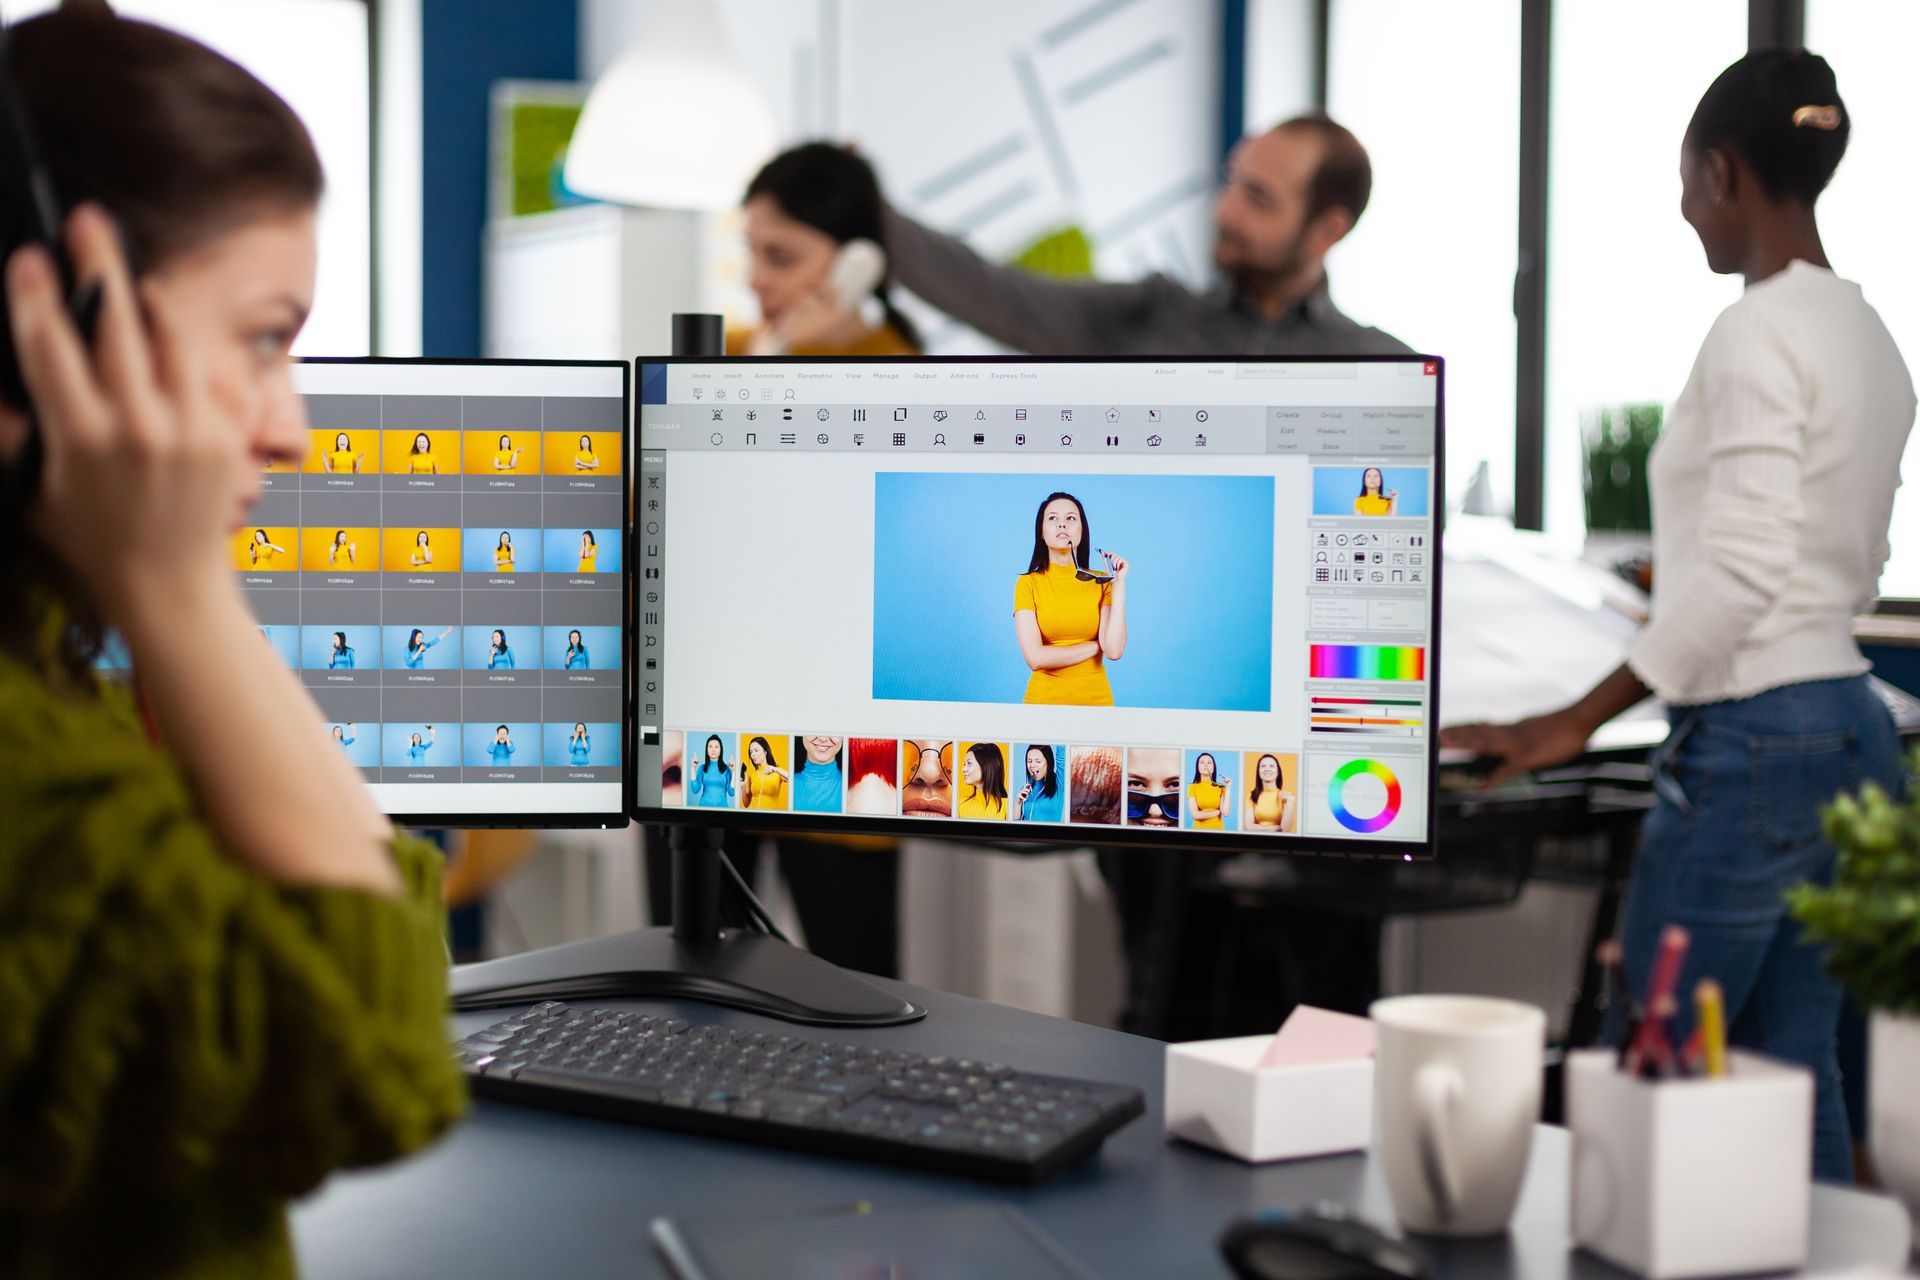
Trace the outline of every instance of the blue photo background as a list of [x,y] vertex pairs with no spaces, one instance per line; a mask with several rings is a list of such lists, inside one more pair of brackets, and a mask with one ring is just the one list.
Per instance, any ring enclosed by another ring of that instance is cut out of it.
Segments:
[[[381,756],[385,767],[407,767],[416,764],[407,754],[412,734],[419,733],[427,741],[427,726],[419,723],[389,723],[382,726],[381,741]],[[435,724],[433,743],[416,767],[453,767],[461,764],[462,726],[458,724]]]
[[[535,723],[507,722],[514,754],[504,765],[515,768],[535,768],[543,765],[541,726]],[[487,767],[493,764],[489,749],[493,744],[499,721],[466,724],[461,735],[462,762],[466,767]]]
[[1243,784],[1236,765],[1242,758],[1242,752],[1230,749],[1192,750],[1185,753],[1182,793],[1182,827],[1192,828],[1194,803],[1184,789],[1193,783],[1198,757],[1202,754],[1211,754],[1215,763],[1215,781],[1230,780],[1226,795],[1222,799],[1221,830],[1238,830],[1239,798],[1243,797],[1249,786]]
[[621,545],[621,530],[605,528],[551,528],[545,531],[545,555],[544,568],[547,572],[577,574],[579,569],[580,536],[582,532],[592,532],[597,544],[595,575],[618,573],[622,568]]
[[515,555],[515,573],[539,572],[541,565],[542,531],[535,528],[516,528],[480,527],[462,529],[462,567],[466,572],[493,573],[497,571],[494,553],[501,533],[508,533]]
[[267,641],[273,649],[289,667],[297,667],[299,663],[300,626],[292,624],[262,625],[261,630],[265,632]]
[[[1354,516],[1354,500],[1359,496],[1365,467],[1342,467],[1314,466],[1313,471],[1313,514],[1317,516]],[[1426,467],[1405,467],[1388,466],[1377,468],[1383,473],[1383,489],[1398,491],[1397,517],[1426,517],[1429,512],[1430,469]]]
[[[423,644],[427,646],[417,670],[450,671],[460,669],[461,628],[456,625],[444,640],[439,639],[447,624],[421,625]],[[407,670],[407,641],[415,627],[408,625],[383,627],[382,660],[386,669]]]
[[544,649],[544,667],[554,670],[566,669],[568,636],[571,630],[580,630],[587,657],[588,666],[573,669],[618,671],[621,659],[621,629],[613,626],[583,626],[575,628],[550,626],[545,628]]
[[1068,766],[1066,746],[1058,744],[1036,744],[1015,742],[1011,746],[1011,757],[1008,764],[1009,817],[1020,817],[1017,799],[1019,791],[1031,781],[1026,764],[1027,753],[1033,745],[1046,746],[1052,753],[1056,787],[1056,794],[1052,799],[1040,798],[1035,800],[1022,820],[1063,822],[1067,820],[1066,795],[1068,787]]
[[[1013,620],[1014,585],[1031,560],[1036,512],[1051,491],[1071,492],[1084,507],[1092,544],[1129,560],[1127,646],[1123,660],[1106,664],[1116,706],[1264,712],[1270,709],[1274,482],[1268,477],[882,473],[875,476],[873,695],[876,699],[1021,703],[1031,672],[1019,652]],[[925,537],[943,552],[915,555]]]
[[381,666],[381,629],[378,624],[344,624],[337,626],[303,626],[301,630],[300,653],[300,667],[311,670],[327,670],[332,649],[332,637],[336,630],[346,632],[348,647],[353,649],[354,670],[378,670]]
[[334,728],[338,727],[353,740],[342,745],[349,760],[357,766],[364,768],[375,767],[380,765],[381,737],[382,725],[375,723],[359,723],[350,728],[343,722],[328,722],[327,730],[330,737]]
[[[590,751],[585,765],[592,767],[614,767],[620,764],[620,730],[617,724],[610,722],[586,722]],[[544,763],[551,767],[569,766],[574,763],[569,751],[569,744],[575,721],[560,723],[549,723],[544,726]]]
[[[544,627],[530,623],[523,625],[509,625],[498,628],[504,632],[516,671],[536,671],[541,669],[541,648]],[[461,639],[464,667],[469,670],[487,670],[493,625],[466,625]]]
[[[734,807],[739,795],[738,761],[735,748],[736,735],[709,730],[691,730],[687,732],[683,769],[687,804],[696,807]],[[726,763],[733,790],[731,798],[727,792],[727,781],[718,777],[711,771],[706,775],[712,786],[711,790],[704,789],[697,780],[701,767],[706,761],[707,739],[712,736],[720,737],[722,758]]]

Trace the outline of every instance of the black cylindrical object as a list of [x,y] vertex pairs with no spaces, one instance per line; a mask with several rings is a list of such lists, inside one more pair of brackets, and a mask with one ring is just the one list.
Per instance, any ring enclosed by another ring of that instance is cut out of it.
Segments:
[[673,356],[690,357],[720,357],[725,355],[724,316],[712,313],[673,313],[671,319],[671,352]]

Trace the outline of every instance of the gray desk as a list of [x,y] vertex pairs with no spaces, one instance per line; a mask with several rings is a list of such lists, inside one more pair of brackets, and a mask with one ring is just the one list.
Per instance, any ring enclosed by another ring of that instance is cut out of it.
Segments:
[[[301,1273],[307,1280],[519,1276],[572,1280],[663,1276],[646,1242],[654,1216],[828,1208],[868,1199],[879,1211],[962,1200],[1003,1200],[1017,1205],[1100,1277],[1226,1277],[1213,1243],[1228,1220],[1260,1209],[1318,1201],[1346,1202],[1382,1223],[1392,1221],[1383,1186],[1366,1158],[1357,1155],[1255,1168],[1163,1137],[1160,1105],[1163,1046],[1145,1039],[899,984],[888,983],[929,1008],[930,1017],[915,1025],[844,1034],[921,1051],[993,1058],[1028,1068],[1132,1082],[1147,1092],[1150,1113],[1110,1139],[1101,1157],[1038,1189],[1012,1189],[486,1103],[439,1146],[398,1167],[337,1178],[293,1215]],[[1447,1277],[1619,1276],[1611,1267],[1567,1252],[1566,1199],[1569,1139],[1563,1130],[1541,1127],[1514,1229],[1505,1239],[1439,1247]],[[1819,1188],[1815,1205],[1814,1260],[1824,1267],[1888,1259],[1891,1234],[1906,1227],[1898,1209],[1876,1197]],[[681,1014],[744,1026],[770,1025],[753,1016],[681,1003]],[[479,1029],[498,1015],[459,1016],[460,1035]]]

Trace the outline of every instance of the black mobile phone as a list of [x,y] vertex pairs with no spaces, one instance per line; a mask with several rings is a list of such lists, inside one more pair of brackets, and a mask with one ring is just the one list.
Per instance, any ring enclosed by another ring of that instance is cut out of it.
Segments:
[[[52,253],[75,325],[90,346],[97,324],[102,296],[98,282],[79,282],[62,238],[63,213],[50,176],[35,147],[33,134],[14,81],[10,32],[0,26],[0,263],[10,260],[15,251],[28,244],[42,244]],[[0,464],[0,480],[11,499],[24,502],[36,492],[44,457],[44,448],[21,371],[13,336],[10,310],[0,300],[0,401],[27,410],[28,434],[22,449],[10,460]]]

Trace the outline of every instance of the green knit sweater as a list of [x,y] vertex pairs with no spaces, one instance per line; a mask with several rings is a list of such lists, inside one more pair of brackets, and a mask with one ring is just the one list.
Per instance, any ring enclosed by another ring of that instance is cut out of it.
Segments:
[[448,1051],[438,852],[416,840],[396,839],[393,850],[409,889],[405,901],[340,889],[283,887],[252,873],[221,851],[170,756],[150,745],[124,691],[75,689],[0,655],[0,1276],[268,1277],[293,1275],[285,1205],[340,1168],[383,1161],[431,1142],[461,1114],[465,1093]]

